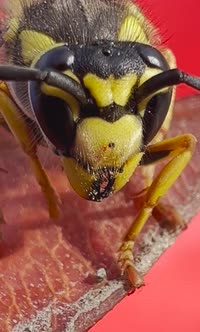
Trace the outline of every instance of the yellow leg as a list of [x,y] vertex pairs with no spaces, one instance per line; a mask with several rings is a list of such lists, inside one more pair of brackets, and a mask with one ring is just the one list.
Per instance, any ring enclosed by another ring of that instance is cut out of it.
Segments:
[[39,184],[46,198],[48,205],[50,217],[55,218],[59,217],[59,197],[51,184],[49,179],[38,158],[37,153],[37,144],[38,143],[34,142],[31,130],[24,119],[20,114],[18,109],[15,103],[13,102],[5,84],[2,81],[0,84],[0,111],[5,121],[15,137],[19,142],[23,150],[29,157],[34,173]]
[[166,158],[172,158],[164,167],[153,181],[145,196],[143,207],[142,207],[128,231],[120,248],[119,253],[119,261],[123,272],[127,272],[133,287],[140,287],[143,282],[141,277],[134,267],[133,260],[133,249],[135,240],[141,231],[146,222],[151,215],[153,208],[157,205],[159,198],[163,196],[177,179],[190,160],[195,147],[196,141],[195,137],[190,134],[186,134],[172,139],[168,139],[162,142],[152,145],[146,149],[150,152],[170,151]]

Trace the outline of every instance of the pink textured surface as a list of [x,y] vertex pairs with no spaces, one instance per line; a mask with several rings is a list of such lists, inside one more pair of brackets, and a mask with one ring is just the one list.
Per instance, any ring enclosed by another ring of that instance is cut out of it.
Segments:
[[192,221],[187,230],[180,235],[174,244],[153,267],[145,278],[146,286],[132,295],[125,298],[99,322],[89,332],[101,332],[105,331],[114,332],[121,332],[123,326],[123,330],[127,332],[137,331],[144,332],[148,331],[153,332],[178,332],[186,332],[190,331],[195,332],[199,332],[200,328],[199,306],[200,290],[200,266],[199,262],[200,248],[199,233],[200,235],[200,213]]
[[[53,158],[45,149],[41,151],[42,158],[57,189],[61,195],[63,203],[63,216],[56,222],[49,220],[45,202],[43,197],[30,169],[28,161],[16,143],[7,132],[0,128],[1,139],[0,146],[1,155],[0,168],[5,169],[6,173],[0,171],[0,182],[1,188],[0,205],[3,209],[7,223],[3,228],[3,240],[0,246],[0,332],[46,332],[83,331],[93,324],[125,295],[123,284],[119,279],[114,260],[114,254],[118,246],[123,233],[132,220],[135,213],[131,200],[132,188],[131,183],[122,192],[100,204],[89,203],[80,199],[69,189],[66,177],[62,174],[57,158]],[[177,39],[170,39],[169,44],[174,50],[178,58],[180,67],[197,74],[197,46],[192,22],[198,22],[195,15],[200,15],[197,10],[191,16],[191,21],[185,30],[185,23],[188,18],[187,12],[193,3],[182,2],[180,15],[173,16],[171,11],[172,5],[175,10],[176,1],[166,3],[167,8],[158,0],[148,0],[149,9],[155,5],[154,13],[162,13],[163,18],[154,20],[167,22],[171,19],[175,30],[178,34]],[[192,164],[188,169],[186,174],[170,194],[170,198],[189,219],[198,210],[199,198],[199,146]],[[190,130],[199,136],[199,99],[182,102],[174,127],[176,132],[185,132]],[[155,252],[160,246],[162,252],[170,243],[170,235],[166,242],[165,248],[159,241],[156,247],[150,247],[143,255],[145,267],[141,266],[141,272],[145,271],[150,267],[147,261],[152,264],[155,259]],[[100,267],[105,267],[109,278],[97,283],[96,273]],[[190,41],[189,56],[185,51],[185,40]],[[109,329],[103,325],[98,331],[106,331]],[[183,47],[178,46],[181,35]],[[167,30],[167,38],[172,34]],[[177,24],[177,18],[183,25]],[[183,16],[183,8],[187,9]],[[186,112],[192,108],[192,113]],[[143,298],[141,298],[141,311]],[[138,329],[142,326],[140,322]]]
[[[124,285],[120,280],[115,263],[115,254],[123,234],[132,220],[135,213],[131,197],[133,193],[133,181],[129,183],[125,189],[100,204],[85,201],[79,198],[69,189],[66,178],[59,167],[57,158],[52,156],[45,149],[41,150],[42,159],[48,167],[50,176],[61,195],[63,203],[63,216],[56,222],[49,220],[45,202],[43,197],[30,169],[28,160],[9,133],[1,128],[1,140],[0,145],[1,155],[0,168],[7,171],[0,173],[1,192],[0,201],[6,220],[6,225],[3,225],[3,240],[1,244],[0,277],[0,332],[23,331],[27,328],[32,332],[45,332],[84,331],[93,324],[106,312],[125,295]],[[191,217],[199,207],[199,144],[192,162],[180,180],[174,187],[168,198],[173,203],[180,209],[186,219]],[[161,253],[166,248],[174,241],[175,237],[173,233],[164,232],[155,222],[142,236],[141,241],[135,252],[137,265],[141,272],[146,272]],[[186,117],[192,111],[194,115],[189,122],[191,131],[199,136],[199,97],[177,103],[175,128],[177,132],[185,132],[185,128],[188,124]],[[98,282],[96,274],[100,267],[106,268],[108,278]],[[139,179],[136,175],[133,180],[135,191]],[[183,105],[189,112],[183,112]]]

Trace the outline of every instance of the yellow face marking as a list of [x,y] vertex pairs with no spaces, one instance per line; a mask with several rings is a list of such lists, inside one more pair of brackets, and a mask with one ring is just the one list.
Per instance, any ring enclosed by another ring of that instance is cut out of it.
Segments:
[[89,199],[90,190],[92,185],[95,180],[95,175],[91,175],[88,171],[79,165],[74,159],[64,157],[62,158],[64,170],[70,183],[70,184],[76,193],[81,197],[87,199]]
[[[63,167],[71,186],[78,195],[86,199],[90,199],[89,194],[91,193],[93,184],[97,179],[95,173],[91,174],[74,160],[75,159],[63,157],[62,162],[63,160]],[[138,153],[127,161],[123,168],[123,172],[121,173],[116,172],[115,176],[115,180],[113,188],[113,192],[119,191],[129,180],[139,163],[142,157],[143,153]]]
[[19,37],[21,41],[22,55],[25,64],[29,65],[29,64],[33,62],[34,59],[38,57],[39,54],[43,53],[53,47],[56,43],[53,38],[42,33],[30,30],[25,30],[20,33]]
[[86,88],[90,91],[90,93],[96,102],[98,107],[104,107],[108,106],[114,102],[118,105],[123,107],[126,105],[131,93],[133,87],[136,83],[138,77],[134,74],[128,74],[119,79],[115,79],[112,75],[107,79],[102,79],[98,77],[94,74],[88,73],[83,79],[84,84]]
[[[79,104],[77,100],[70,94],[60,89],[49,85],[45,83],[44,82],[41,86],[41,91],[45,94],[49,96],[53,96],[61,99],[65,101],[69,106],[71,111],[72,111],[74,120],[75,121],[78,119],[79,115]],[[76,75],[69,70],[68,70],[64,72],[64,74],[72,78],[78,82],[79,83],[80,83],[79,79],[76,76]]]
[[[113,123],[107,122],[107,121],[97,117],[85,118],[77,127],[75,146],[73,153],[76,157],[76,159],[83,160],[83,162],[88,162],[94,169],[105,167],[103,166],[120,167],[129,159],[134,155],[139,152],[142,141],[142,124],[140,118],[133,115],[125,115]],[[112,147],[110,149],[110,142]]]
[[122,173],[117,173],[114,185],[114,192],[116,192],[123,188],[130,178],[138,165],[143,155],[143,153],[141,152],[139,153],[138,153],[129,159],[124,166],[123,171]]
[[135,85],[137,81],[138,77],[134,74],[128,74],[122,77],[123,78],[117,79],[111,78],[111,88],[113,96],[113,99],[116,104],[124,107],[126,105],[131,94],[132,89]]
[[85,86],[89,91],[92,96],[95,100],[97,104],[98,107],[104,107],[109,105],[112,104],[113,100],[112,94],[110,81],[109,80],[105,80],[98,77],[94,74],[88,73],[83,79],[84,84]]

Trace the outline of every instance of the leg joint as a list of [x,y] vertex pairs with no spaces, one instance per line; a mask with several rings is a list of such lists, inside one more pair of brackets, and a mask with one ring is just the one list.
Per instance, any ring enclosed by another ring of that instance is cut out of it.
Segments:
[[194,151],[196,144],[197,140],[195,136],[191,134],[186,134],[184,135],[183,136],[183,141],[182,146],[186,149],[192,151]]

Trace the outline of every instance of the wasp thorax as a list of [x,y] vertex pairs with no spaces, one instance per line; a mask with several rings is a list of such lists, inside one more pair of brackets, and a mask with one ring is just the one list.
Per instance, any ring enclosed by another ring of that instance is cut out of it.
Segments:
[[77,128],[75,142],[72,154],[73,154],[76,160],[83,165],[88,165],[93,168],[97,169],[105,166],[110,167],[119,168],[136,153],[140,151],[142,140],[142,127],[140,119],[133,115],[125,115],[113,123],[108,122],[98,117],[94,117],[83,119],[80,123]]

